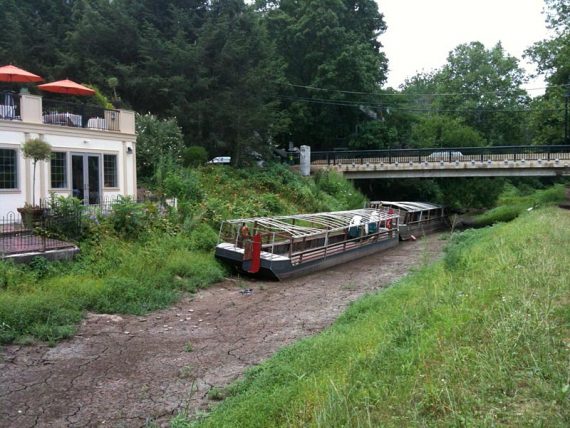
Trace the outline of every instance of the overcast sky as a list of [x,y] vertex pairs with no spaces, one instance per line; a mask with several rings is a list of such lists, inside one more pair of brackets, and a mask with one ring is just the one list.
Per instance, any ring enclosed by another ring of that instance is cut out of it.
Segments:
[[[388,29],[380,38],[389,61],[389,71],[387,85],[396,88],[407,78],[421,71],[429,71],[445,64],[448,53],[461,43],[480,41],[488,49],[500,41],[507,52],[521,60],[521,66],[528,70],[534,70],[522,57],[523,51],[535,42],[546,38],[548,34],[542,12],[544,4],[543,0],[377,0],[381,12],[384,16]],[[539,79],[528,83],[527,88],[544,86],[543,80]],[[530,95],[537,95],[534,90]]]

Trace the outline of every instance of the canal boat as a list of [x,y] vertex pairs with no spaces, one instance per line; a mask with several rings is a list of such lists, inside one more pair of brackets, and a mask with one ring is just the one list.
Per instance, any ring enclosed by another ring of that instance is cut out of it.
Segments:
[[433,232],[447,226],[448,220],[443,206],[429,203],[413,202],[374,201],[373,201],[368,203],[368,208],[379,209],[386,209],[391,210],[399,215],[399,232],[400,240],[407,240],[411,239],[415,240],[417,236],[421,236],[425,234]]
[[220,228],[219,242],[215,251],[216,258],[235,267],[240,272],[260,276],[265,276],[280,280],[312,272],[350,261],[398,245],[399,214],[386,208],[369,208],[356,210],[270,217],[262,217],[228,220],[223,222]]

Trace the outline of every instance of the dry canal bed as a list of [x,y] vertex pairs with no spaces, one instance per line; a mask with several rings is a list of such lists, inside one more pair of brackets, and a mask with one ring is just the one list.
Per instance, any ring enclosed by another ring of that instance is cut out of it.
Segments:
[[285,282],[273,282],[228,280],[181,301],[173,307],[143,317],[89,314],[82,324],[76,337],[51,348],[45,345],[25,346],[6,346],[0,352],[0,427],[63,426],[141,426],[152,421],[166,427],[172,415],[183,409],[191,413],[209,406],[207,394],[211,387],[224,387],[240,376],[247,368],[266,359],[283,346],[322,330],[332,323],[349,303],[366,293],[383,288],[415,268],[440,256],[444,243],[437,234],[418,241],[402,243],[396,248],[324,271]]

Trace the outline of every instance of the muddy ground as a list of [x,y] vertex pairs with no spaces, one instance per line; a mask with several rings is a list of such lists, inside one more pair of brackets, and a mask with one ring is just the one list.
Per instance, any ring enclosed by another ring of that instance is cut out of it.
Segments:
[[[249,367],[259,363],[287,344],[320,331],[332,323],[348,304],[364,294],[385,287],[414,268],[439,256],[445,243],[437,234],[422,240],[404,243],[396,248],[321,272],[280,283],[229,279],[195,295],[186,297],[173,307],[143,317],[89,314],[82,324],[76,337],[52,347],[43,345],[25,346],[7,346],[0,350],[0,427],[65,426],[96,426],[131,427],[154,423],[165,427],[173,415],[182,410],[194,413],[211,405],[206,393],[213,387],[223,387],[237,378]],[[253,289],[251,294],[243,293],[248,288]]]

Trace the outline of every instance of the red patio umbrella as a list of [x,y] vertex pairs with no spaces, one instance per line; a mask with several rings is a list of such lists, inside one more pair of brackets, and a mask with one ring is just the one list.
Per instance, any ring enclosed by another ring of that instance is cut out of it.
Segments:
[[27,71],[19,68],[12,65],[8,65],[0,67],[0,81],[5,82],[18,82],[22,83],[31,82],[36,82],[43,81],[43,78]]
[[44,91],[58,93],[73,95],[94,95],[95,91],[91,89],[70,80],[66,79],[58,81],[40,85],[38,85],[38,88]]

